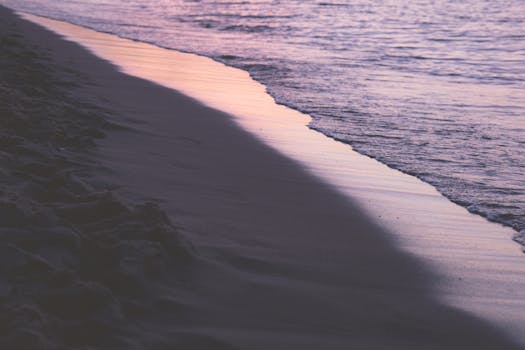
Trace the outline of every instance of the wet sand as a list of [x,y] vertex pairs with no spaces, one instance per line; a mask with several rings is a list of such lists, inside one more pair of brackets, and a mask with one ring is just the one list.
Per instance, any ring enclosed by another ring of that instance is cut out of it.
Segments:
[[[353,202],[293,161],[278,153],[239,127],[229,115],[201,104],[173,90],[121,73],[112,65],[95,57],[86,50],[32,24],[11,18],[9,12],[1,11],[3,19],[16,22],[23,39],[48,55],[50,65],[74,71],[78,81],[69,94],[107,110],[106,119],[119,128],[107,129],[93,156],[97,159],[89,182],[112,184],[113,192],[131,201],[157,201],[192,248],[184,269],[167,269],[154,291],[143,300],[134,298],[136,309],[149,309],[154,302],[156,312],[125,314],[127,328],[133,330],[120,337],[122,344],[96,348],[137,348],[158,349],[179,345],[189,348],[312,349],[344,349],[355,347],[366,349],[495,349],[517,348],[499,331],[485,322],[440,302],[435,294],[436,275],[418,259],[401,250],[390,234]],[[60,336],[54,342],[61,344]]]

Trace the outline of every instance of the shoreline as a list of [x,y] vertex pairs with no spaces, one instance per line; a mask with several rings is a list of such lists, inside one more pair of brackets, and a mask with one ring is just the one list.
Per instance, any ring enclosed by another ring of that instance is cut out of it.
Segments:
[[[354,141],[344,137],[339,137],[335,134],[329,132],[327,128],[323,133],[322,128],[315,127],[320,118],[316,117],[310,121],[308,127],[336,140],[347,144],[357,150],[357,152],[371,158],[377,159],[391,168],[398,170],[407,175],[416,177],[436,188],[440,193],[451,201],[465,208],[473,214],[481,216],[487,220],[514,229],[513,240],[519,244],[525,249],[524,238],[525,230],[521,233],[519,223],[513,221],[504,215],[500,218],[492,212],[487,210],[483,200],[479,203],[474,203],[468,198],[464,198],[458,193],[463,192],[461,187],[451,193],[446,191],[448,185],[442,186],[435,176],[429,174],[439,175],[440,173],[447,174],[447,169],[428,172],[423,169],[423,176],[418,172],[399,163],[399,160],[393,162],[392,154],[387,158],[381,158],[380,153],[367,151],[360,146],[356,148],[352,145]],[[69,18],[64,14],[60,15],[45,10],[43,11],[35,8],[28,11],[49,19],[66,22],[86,28],[137,42],[148,43],[158,47],[181,52],[203,56],[231,67],[236,67],[242,69],[242,64],[234,63],[231,59],[230,55],[225,55],[225,58],[208,53],[203,53],[203,51],[197,48],[189,49],[183,45],[168,45],[159,37],[160,41],[156,40],[150,41],[130,33],[115,31],[114,29],[108,30],[97,25],[88,23],[78,18],[74,19],[74,17]],[[293,103],[289,103],[282,100],[278,102],[288,107],[308,114],[307,110]],[[254,79],[264,85],[266,81],[260,77]],[[501,96],[506,95],[512,92],[504,93],[500,90],[497,94]],[[440,149],[439,142],[435,142],[434,149]],[[22,11],[24,6],[20,5],[14,6]],[[275,92],[268,93],[275,98]],[[486,208],[482,211],[478,208]],[[491,93],[487,92],[487,97]],[[355,136],[359,139],[357,133]],[[429,154],[428,158],[432,158]]]
[[[299,111],[288,105],[284,104],[277,104],[290,112],[280,113],[287,114],[288,118],[293,119],[292,123],[301,125],[304,124],[312,131],[320,134],[324,137],[329,138],[337,142],[345,145],[360,156],[371,159],[387,167],[391,170],[391,174],[400,173],[404,176],[416,179],[431,187],[433,192],[437,192],[448,201],[464,209],[470,214],[477,216],[483,219],[487,222],[503,228],[502,233],[511,232],[510,239],[520,246],[520,248],[525,255],[525,245],[523,237],[525,232],[507,223],[494,220],[483,214],[472,210],[448,197],[443,193],[434,185],[416,174],[409,173],[379,160],[371,155],[354,150],[353,146],[347,142],[328,135],[310,125],[312,118],[307,113]],[[201,91],[206,89],[202,83],[206,78],[199,77],[193,80],[201,80],[201,84],[189,81],[180,84],[167,81],[157,76],[146,73],[146,79],[164,86],[170,87],[187,95],[206,105],[228,113],[235,117],[238,113],[241,117],[237,121],[256,136],[280,152],[283,151],[271,143],[276,141],[271,139],[272,137],[261,132],[261,136],[256,129],[258,126],[251,125],[253,121],[245,119],[247,113],[254,113],[253,109],[240,109],[231,101],[224,101],[225,95],[219,96],[221,98],[205,96],[210,91]],[[207,60],[211,61],[218,66],[224,66],[229,69],[227,73],[237,76],[233,79],[239,79],[237,72],[242,72],[241,75],[248,74],[247,79],[241,78],[243,80],[248,80],[261,87],[260,95],[268,95],[272,100],[271,104],[276,104],[273,96],[266,92],[266,86],[262,83],[256,80],[247,72],[234,66],[231,66],[210,56],[203,56],[199,54],[187,51],[182,51],[135,39],[130,39],[110,32],[100,31],[93,27],[78,25],[68,21],[29,13],[19,12],[22,16],[27,15],[29,20],[39,18],[45,20],[40,24],[46,26],[45,21],[48,20],[58,23],[62,23],[80,28],[84,28],[91,31],[105,35],[116,37],[125,41],[152,46],[162,50],[166,50],[173,53],[175,57],[187,55],[196,58],[199,63],[208,66]],[[120,63],[116,61],[111,61],[129,74],[136,76],[141,77],[140,69],[136,71],[131,67],[120,66]],[[81,42],[81,44],[93,50],[96,55],[105,56],[105,53],[97,53],[97,43]],[[71,40],[75,41],[80,39],[75,39],[75,29],[71,33]],[[64,29],[63,35],[68,36],[68,29]],[[108,57],[115,55],[115,52],[111,52]],[[296,156],[292,153],[292,158],[301,158]],[[213,95],[217,91],[212,91]],[[265,105],[269,102],[265,100]],[[52,24],[49,28],[53,28]]]
[[[119,73],[115,67],[92,56],[79,46],[65,42],[42,30],[36,33],[33,25],[25,24],[27,34],[45,40],[55,63],[65,65],[86,75],[93,83],[82,87],[82,93],[113,111],[119,124],[127,127],[126,131],[112,132],[99,143],[101,162],[113,170],[100,176],[109,182],[118,183],[122,194],[156,198],[194,244],[198,257],[189,281],[192,288],[173,288],[168,294],[181,319],[173,323],[183,331],[167,331],[165,323],[161,331],[173,337],[184,333],[186,345],[217,344],[221,347],[279,348],[302,347],[346,348],[350,345],[406,349],[409,343],[416,348],[464,348],[475,344],[480,348],[513,348],[479,320],[441,304],[432,296],[435,276],[416,259],[401,252],[388,233],[375,223],[355,204],[301,168],[299,164],[278,154],[233,123],[230,116],[206,107],[170,89]],[[141,56],[150,59],[149,51],[144,51]],[[124,54],[134,48],[121,47]],[[371,192],[362,186],[360,191]]]
[[349,145],[338,142],[308,128],[309,116],[275,103],[263,85],[252,80],[247,72],[218,63],[208,58],[161,48],[152,45],[120,38],[58,21],[37,19],[74,41],[82,43],[96,54],[112,62],[125,73],[140,77],[183,93],[209,106],[228,113],[239,126],[284,156],[295,161],[298,166],[330,186],[360,208],[374,223],[380,225],[388,234],[388,239],[405,253],[416,257],[435,273],[434,293],[441,301],[498,324],[525,343],[522,314],[525,310],[525,269],[519,245],[512,241],[514,230],[488,221],[449,201],[430,185],[414,177],[404,174],[370,158],[353,151]]

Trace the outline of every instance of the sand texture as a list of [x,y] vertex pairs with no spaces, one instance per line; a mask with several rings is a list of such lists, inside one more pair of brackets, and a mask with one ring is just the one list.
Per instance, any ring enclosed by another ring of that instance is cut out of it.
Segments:
[[385,232],[348,199],[238,127],[227,114],[208,108],[177,92],[122,73],[82,48],[0,9],[1,172],[5,182],[1,192],[0,255],[0,348],[13,349],[480,349],[510,349],[519,348],[492,325],[437,301],[432,290],[435,275],[417,259],[400,251]]
[[100,170],[92,156],[96,140],[105,136],[104,131],[116,128],[107,121],[107,112],[74,93],[80,79],[76,72],[52,64],[42,46],[36,47],[20,31],[20,22],[1,8],[0,37],[0,131],[2,188],[0,194],[0,349],[64,349],[83,348],[88,344],[96,348],[115,348],[119,334],[130,332],[128,318],[143,311],[145,301],[161,279],[165,269],[172,270],[183,266],[189,255],[179,238],[175,229],[155,203],[131,203],[115,196],[108,185],[94,179],[93,173]]

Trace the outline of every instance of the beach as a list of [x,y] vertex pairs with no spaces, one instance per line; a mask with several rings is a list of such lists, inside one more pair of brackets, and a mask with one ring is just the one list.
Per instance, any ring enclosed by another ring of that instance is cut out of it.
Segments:
[[[9,180],[3,202],[16,214],[7,214],[2,230],[4,267],[16,261],[17,270],[2,270],[2,315],[0,333],[5,348],[52,349],[90,348],[101,349],[164,349],[172,347],[242,349],[348,349],[496,349],[521,348],[501,327],[444,302],[437,294],[440,278],[427,262],[401,248],[399,242],[355,200],[349,198],[298,163],[250,134],[229,114],[207,106],[172,89],[121,72],[116,66],[95,56],[91,52],[1,8],[2,46],[11,48],[5,58],[6,72],[18,72],[4,91],[19,91],[25,95],[7,95],[5,105],[13,121],[24,120],[27,124],[11,123],[4,150],[2,171]],[[26,132],[43,113],[53,120],[35,128],[41,135]],[[57,126],[47,131],[45,125]]]

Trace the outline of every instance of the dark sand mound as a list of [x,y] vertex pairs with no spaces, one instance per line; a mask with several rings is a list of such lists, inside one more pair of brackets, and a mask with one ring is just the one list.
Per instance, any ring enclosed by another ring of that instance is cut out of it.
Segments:
[[106,121],[107,112],[73,95],[78,79],[77,73],[52,66],[43,53],[29,46],[18,32],[16,20],[7,20],[6,10],[1,9],[0,36],[0,170],[3,184],[0,190],[0,349],[19,349],[130,348],[126,340],[140,334],[133,326],[158,311],[158,289],[179,270],[187,264],[190,256],[177,231],[157,205],[153,203],[136,204],[117,197],[110,191],[111,185],[96,182],[97,165],[92,156],[96,149],[95,140],[104,136],[104,131],[115,126]]

